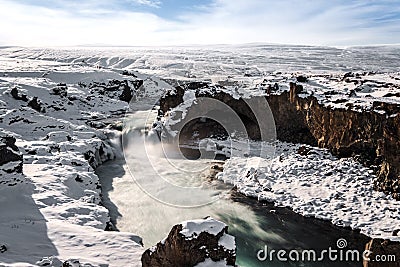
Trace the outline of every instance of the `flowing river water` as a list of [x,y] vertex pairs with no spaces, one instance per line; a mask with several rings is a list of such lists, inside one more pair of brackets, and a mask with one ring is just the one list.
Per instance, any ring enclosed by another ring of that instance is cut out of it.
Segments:
[[[229,186],[216,181],[209,181],[209,177],[199,170],[208,170],[211,164],[210,160],[195,160],[175,159],[172,166],[162,153],[152,153],[153,160],[152,167],[166,179],[177,181],[191,180],[200,183],[208,183],[213,185],[203,190],[205,195],[199,196],[190,193],[182,197],[189,199],[205,197],[219,199],[207,205],[202,205],[197,207],[185,208],[165,204],[143,191],[143,182],[145,187],[161,191],[159,179],[152,179],[154,174],[143,160],[143,153],[130,142],[125,149],[125,157],[121,156],[115,160],[108,162],[98,168],[97,173],[100,178],[103,188],[103,203],[109,209],[112,220],[120,231],[131,232],[141,236],[145,247],[149,248],[166,237],[172,226],[186,220],[202,218],[209,216],[224,222],[229,226],[229,233],[236,237],[237,249],[237,265],[245,266],[362,266],[361,255],[368,238],[354,231],[334,226],[327,222],[298,215],[286,208],[276,208],[273,204],[261,203],[243,196],[233,190]],[[268,259],[264,261],[257,260],[257,252],[267,246],[269,250],[314,250],[318,253],[322,250],[331,248],[336,250],[338,239],[344,239],[348,242],[346,249],[356,249],[360,251],[360,262],[350,261],[346,262],[339,259],[334,261],[326,260],[322,262],[302,261],[278,261],[275,256],[273,263]],[[142,125],[150,110],[135,111],[131,120],[130,130]],[[180,170],[180,166],[186,170],[183,175]],[[138,177],[145,178],[138,183]],[[168,197],[183,198],[177,195]],[[154,150],[158,149],[156,144]]]

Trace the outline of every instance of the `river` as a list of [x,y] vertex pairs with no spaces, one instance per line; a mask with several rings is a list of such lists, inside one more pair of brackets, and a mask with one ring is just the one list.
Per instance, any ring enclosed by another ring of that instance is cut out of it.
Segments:
[[[189,160],[178,157],[165,157],[165,148],[160,147],[156,141],[143,152],[137,144],[142,142],[141,131],[148,118],[149,110],[134,111],[130,121],[129,129],[133,130],[129,136],[129,142],[125,146],[125,158],[121,154],[116,160],[108,162],[98,168],[97,173],[100,178],[103,188],[103,203],[109,210],[113,222],[120,231],[135,233],[143,238],[144,247],[148,248],[165,238],[172,226],[185,220],[196,219],[211,216],[224,222],[229,226],[229,233],[236,237],[237,247],[237,264],[241,266],[342,266],[362,266],[361,262],[341,262],[335,261],[311,262],[293,261],[281,262],[276,259],[272,262],[257,260],[257,253],[266,246],[270,249],[276,249],[295,250],[299,251],[312,249],[318,252],[329,247],[337,249],[337,240],[344,239],[348,242],[346,249],[357,249],[361,253],[368,238],[354,231],[334,226],[328,222],[310,218],[305,218],[286,208],[279,208],[269,203],[261,203],[243,196],[233,190],[229,185],[225,185],[218,181],[210,181],[209,177],[203,174],[211,167],[211,160],[204,159],[196,160]],[[190,181],[190,185],[200,185],[198,190],[192,192],[184,187],[182,192],[166,192],[164,184],[165,180],[169,183],[179,183]],[[152,158],[151,165],[145,160],[143,153]]]

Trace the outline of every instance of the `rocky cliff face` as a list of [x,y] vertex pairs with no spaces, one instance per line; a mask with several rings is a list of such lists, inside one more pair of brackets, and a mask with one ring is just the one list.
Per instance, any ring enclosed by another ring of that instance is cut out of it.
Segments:
[[210,263],[206,266],[213,266],[212,263],[219,263],[219,266],[235,266],[236,254],[235,238],[227,234],[227,226],[223,223],[208,217],[202,220],[196,220],[184,222],[173,227],[167,238],[159,243],[154,247],[145,251],[142,257],[142,267],[188,267],[195,266],[202,263]]
[[23,157],[18,148],[15,144],[16,140],[14,137],[8,136],[0,136],[0,169],[2,172],[9,173],[22,173],[23,169]]
[[[366,165],[374,167],[379,177],[374,185],[377,190],[390,194],[396,199],[400,199],[400,155],[399,151],[400,145],[400,114],[400,107],[394,104],[375,101],[372,109],[361,112],[352,110],[350,105],[346,108],[334,108],[319,103],[317,98],[311,95],[298,96],[303,92],[303,87],[294,83],[290,83],[290,90],[275,94],[254,97],[266,97],[275,120],[277,138],[283,141],[297,143],[303,143],[329,149],[335,155],[342,157],[354,156]],[[256,140],[260,138],[260,132],[252,108],[246,105],[242,98],[235,98],[231,93],[224,91],[222,87],[214,87],[201,83],[191,83],[190,85],[177,87],[175,92],[167,94],[160,100],[160,115],[166,114],[170,110],[182,103],[185,90],[196,90],[196,97],[212,97],[230,106],[241,118],[248,132],[249,137]],[[221,133],[220,129],[213,124],[204,124],[208,134]],[[383,111],[377,112],[371,110]]]
[[[268,99],[278,128],[282,125],[286,125],[285,129],[289,130],[287,135],[283,136],[278,133],[278,138],[282,138],[285,141],[296,141],[289,137],[298,135],[300,129],[308,130],[307,135],[301,138],[301,142],[309,144],[317,143],[319,147],[331,149],[332,153],[340,157],[346,157],[353,156],[357,158],[362,162],[370,166],[376,166],[377,172],[379,179],[375,181],[375,186],[377,190],[393,195],[396,199],[400,199],[400,153],[398,153],[400,146],[400,115],[390,116],[400,111],[400,107],[393,105],[375,101],[374,105],[384,111],[384,114],[371,111],[359,112],[348,109],[332,109],[319,103],[315,97],[311,96],[304,98],[298,96],[299,91],[297,84],[291,84],[289,96],[286,93],[278,96],[273,96]],[[286,119],[295,117],[300,127],[291,127],[293,120]],[[281,103],[278,109],[275,108],[277,102]],[[282,118],[281,112],[289,113]]]
[[[256,117],[252,110],[243,98],[236,98],[227,92],[223,91],[223,86],[211,85],[207,83],[197,82],[193,82],[185,85],[176,87],[174,91],[167,92],[167,94],[160,99],[160,106],[159,115],[162,116],[168,113],[168,111],[183,103],[183,97],[186,90],[195,90],[195,96],[197,97],[212,98],[224,103],[231,107],[240,118],[245,126],[248,136],[252,139],[259,140],[261,136],[259,127],[257,123]],[[191,127],[184,127],[183,130],[189,131],[180,134],[188,138],[195,129],[198,132],[200,137],[218,136],[226,132],[220,124],[212,120],[202,121],[200,119],[192,121],[188,124]],[[212,110],[213,106],[208,108]],[[206,103],[209,104],[217,104],[215,103]],[[177,128],[179,128],[179,124],[177,124]],[[202,127],[198,127],[200,123]],[[216,106],[215,110],[218,110]]]

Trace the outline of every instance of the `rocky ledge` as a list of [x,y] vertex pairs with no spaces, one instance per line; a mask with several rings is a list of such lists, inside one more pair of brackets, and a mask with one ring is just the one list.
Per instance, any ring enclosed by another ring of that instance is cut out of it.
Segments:
[[145,251],[142,257],[142,267],[190,267],[195,266],[199,267],[212,266],[235,266],[236,256],[236,251],[235,238],[227,233],[228,226],[220,221],[208,217],[200,220],[186,221],[174,226],[170,232],[167,238],[160,242],[156,246]]

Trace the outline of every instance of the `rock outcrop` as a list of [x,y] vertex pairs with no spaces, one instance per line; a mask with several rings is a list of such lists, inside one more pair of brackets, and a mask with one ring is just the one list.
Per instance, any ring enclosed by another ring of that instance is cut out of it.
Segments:
[[36,96],[34,97],[28,102],[28,106],[37,111],[43,113],[45,113],[45,108],[41,105],[43,105],[41,101]]
[[26,94],[20,94],[17,88],[15,87],[12,88],[10,93],[13,98],[17,100],[21,100],[25,102],[28,102],[28,99]]
[[[125,102],[129,103],[136,94],[136,92],[143,84],[143,80],[111,80],[107,83],[97,82],[91,82],[88,86],[91,91],[96,91],[102,95],[106,95],[111,98],[118,99]],[[85,86],[83,83],[81,86]]]
[[59,83],[56,87],[51,90],[54,92],[51,92],[55,95],[59,95],[61,97],[67,97],[67,93],[68,89],[67,85],[64,83]]
[[1,170],[7,173],[22,173],[23,169],[23,157],[18,148],[15,144],[16,140],[14,137],[8,136],[0,136],[0,170]]
[[[5,135],[6,136],[0,136],[0,188],[3,186],[14,186],[21,183],[25,181],[24,175],[22,174],[23,170],[23,157],[22,153],[20,153],[18,148],[15,144],[16,140],[14,137]],[[6,249],[5,245],[4,248],[0,247],[0,251]]]
[[235,238],[227,234],[227,226],[221,222],[208,217],[204,219],[183,222],[173,227],[167,238],[159,243],[154,247],[145,251],[142,257],[142,267],[191,267],[204,262],[217,263],[225,262],[225,266],[235,266],[236,254]]

